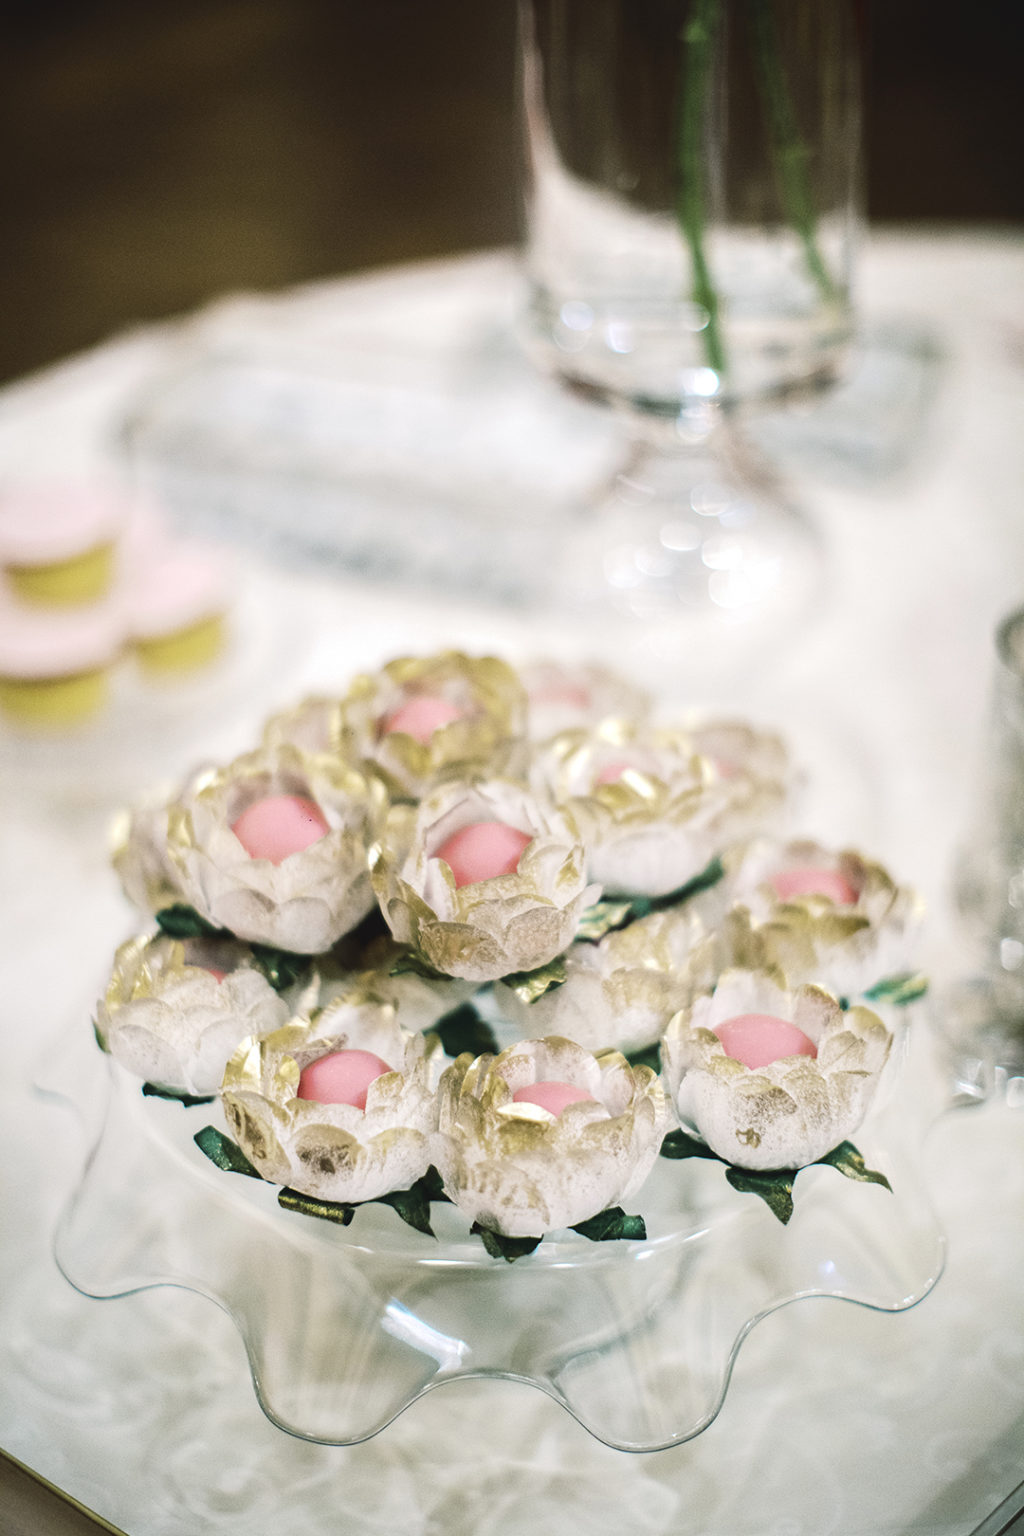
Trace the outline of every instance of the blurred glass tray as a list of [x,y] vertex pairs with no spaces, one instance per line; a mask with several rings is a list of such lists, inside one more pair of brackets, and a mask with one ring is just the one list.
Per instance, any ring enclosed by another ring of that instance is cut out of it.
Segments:
[[[544,604],[562,589],[561,562],[571,557],[572,522],[625,457],[624,425],[609,413],[575,399],[531,364],[518,338],[520,284],[512,256],[500,253],[471,260],[395,271],[340,285],[328,284],[269,300],[237,300],[217,307],[184,331],[176,355],[125,419],[119,438],[139,480],[192,527],[256,544],[274,558],[333,566],[372,580],[515,604]],[[938,350],[923,329],[901,321],[866,329],[849,378],[830,394],[753,418],[751,432],[789,471],[860,487],[898,473],[919,446],[935,380]]]

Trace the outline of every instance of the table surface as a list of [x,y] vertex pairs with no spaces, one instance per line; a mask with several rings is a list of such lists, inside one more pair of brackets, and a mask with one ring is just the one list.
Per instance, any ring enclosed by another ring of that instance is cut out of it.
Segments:
[[[69,772],[66,752],[48,764],[0,738],[0,857],[4,869],[0,1108],[0,1447],[130,1536],[218,1532],[327,1533],[344,1507],[347,1532],[434,1533],[560,1532],[721,1536],[967,1536],[1024,1477],[1024,1114],[1005,1099],[942,1116],[923,1149],[929,1189],[949,1240],[949,1266],[931,1297],[895,1317],[836,1302],[804,1302],[768,1317],[743,1345],[723,1413],[699,1438],[671,1451],[632,1457],[602,1447],[541,1393],[507,1382],[461,1382],[428,1395],[373,1441],[345,1449],[286,1437],[261,1416],[231,1321],[202,1298],[166,1289],[101,1304],[75,1294],[50,1255],[53,1226],[87,1154],[87,1135],[69,1111],[32,1090],[67,1028],[89,1028],[84,1015],[131,917],[106,867],[106,825],[115,800],[198,756],[240,749],[267,710],[310,686],[339,684],[359,666],[441,642],[535,654],[539,631],[514,611],[400,595],[325,573],[270,571],[251,550],[243,555],[247,612],[273,612],[269,639],[252,639],[260,665],[212,709],[154,712],[151,730],[114,729]],[[958,953],[947,893],[952,862],[976,805],[996,620],[1024,596],[1024,522],[1016,508],[1024,478],[1024,245],[1009,236],[881,232],[864,252],[862,305],[870,324],[929,337],[933,390],[905,463],[857,479],[836,458],[797,444],[789,466],[828,546],[828,595],[804,634],[716,685],[716,695],[793,730],[811,765],[814,830],[860,844],[924,890],[932,913],[924,957],[941,979],[955,973]],[[187,329],[192,349],[271,326],[279,334],[401,321],[427,345],[468,313],[509,314],[516,294],[513,262],[499,253],[222,306]],[[0,395],[0,467],[47,455],[76,468],[104,464],[122,414],[181,351],[183,327],[133,334]],[[0,1516],[19,1518],[9,1479],[0,1477]],[[60,1532],[59,1516],[38,1509],[32,1531]]]

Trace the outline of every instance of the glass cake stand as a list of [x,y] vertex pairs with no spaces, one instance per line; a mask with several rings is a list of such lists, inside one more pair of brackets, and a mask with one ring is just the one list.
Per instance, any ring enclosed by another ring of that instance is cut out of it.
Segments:
[[635,1453],[665,1448],[700,1434],[721,1410],[738,1349],[756,1323],[778,1307],[810,1297],[832,1297],[891,1313],[908,1309],[928,1294],[942,1272],[945,1244],[924,1188],[922,1153],[927,1128],[943,1106],[927,1082],[927,1037],[911,1024],[873,1112],[856,1137],[868,1165],[885,1173],[893,1189],[849,1181],[827,1166],[804,1169],[796,1181],[794,1215],[784,1227],[758,1198],[729,1188],[720,1162],[661,1160],[629,1207],[646,1217],[647,1240],[592,1243],[574,1232],[551,1235],[530,1255],[511,1264],[489,1257],[453,1205],[432,1204],[433,1238],[412,1230],[384,1205],[365,1205],[346,1228],[280,1208],[272,1186],[215,1169],[192,1141],[197,1130],[220,1119],[216,1103],[190,1106],[143,1096],[139,1083],[95,1049],[84,1032],[67,1046],[44,1085],[83,1114],[94,1143],[83,1176],[59,1223],[55,1241],[57,1264],[71,1284],[88,1297],[113,1299],[156,1287],[177,1286],[207,1297],[230,1314],[244,1342],[257,1399],[270,1420],[293,1435],[328,1444],[353,1444],[377,1434],[420,1396],[443,1384],[475,1377],[527,1383],[544,1391],[605,1445]]

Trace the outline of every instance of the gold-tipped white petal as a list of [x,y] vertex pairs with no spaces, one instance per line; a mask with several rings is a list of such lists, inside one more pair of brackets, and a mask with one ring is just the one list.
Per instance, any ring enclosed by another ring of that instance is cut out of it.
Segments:
[[[682,1124],[700,1136],[714,1152],[732,1164],[758,1170],[801,1167],[815,1161],[856,1132],[870,1106],[892,1045],[892,1036],[873,1011],[859,1007],[843,1011],[835,997],[820,987],[806,985],[793,992],[767,973],[736,970],[724,973],[713,992],[703,995],[671,1020],[662,1043],[663,1074]],[[727,1054],[714,1029],[744,1014],[763,1014],[795,1024],[816,1046],[816,1057],[794,1054],[753,1070]]]
[[[251,753],[202,776],[168,812],[167,859],[175,872],[182,900],[195,908],[206,921],[247,940],[302,954],[321,953],[358,924],[374,905],[367,858],[386,806],[382,787],[339,760],[305,754],[287,745],[276,750]],[[264,797],[296,794],[317,804],[329,825],[325,836],[277,863],[249,856],[231,828],[245,808]]]
[[[338,750],[351,759],[371,764],[394,798],[418,799],[439,779],[476,773],[518,773],[525,763],[526,695],[517,673],[506,662],[494,657],[472,657],[453,650],[430,656],[396,658],[378,672],[358,675],[330,717],[330,731]],[[425,740],[400,729],[388,729],[388,723],[403,707],[419,696],[442,700],[459,714],[438,726]]]
[[[655,1074],[645,1067],[631,1068],[617,1051],[593,1055],[569,1040],[554,1037],[520,1042],[497,1056],[461,1057],[441,1075],[438,1129],[432,1140],[434,1160],[450,1198],[469,1220],[510,1237],[534,1237],[577,1224],[635,1194],[655,1162],[665,1128],[665,1097]],[[567,1083],[586,1091],[593,1098],[569,1104],[559,1116],[533,1105],[513,1102],[514,1091],[537,1082]]]
[[[374,886],[382,911],[396,940],[411,946],[439,973],[481,983],[548,963],[572,942],[581,911],[598,894],[586,881],[582,844],[570,817],[542,805],[524,786],[514,781],[483,779],[439,785],[418,807],[397,806],[392,809],[382,839],[371,855]],[[520,859],[517,871],[457,887],[450,868],[436,853],[452,835],[471,824],[489,820],[513,826],[531,838]]]
[[279,1027],[288,1017],[287,1006],[253,964],[247,946],[229,941],[178,941],[160,935],[139,937],[122,944],[116,952],[111,978],[96,1013],[96,1030],[106,1049],[130,1072],[163,1089],[199,1096],[217,1092],[226,1062],[242,1038]]
[[771,824],[785,799],[785,782],[741,762],[719,765],[697,751],[692,737],[683,730],[656,728],[621,720],[605,720],[595,732],[569,731],[551,741],[536,755],[531,781],[536,789],[573,814],[587,847],[588,873],[610,893],[666,895],[692,879],[729,845]]
[[685,905],[650,914],[604,936],[597,942],[575,942],[563,956],[567,979],[529,1003],[510,987],[496,983],[495,1000],[499,1009],[524,1035],[553,1034],[565,1036],[591,1051],[610,1047],[629,1054],[658,1042],[672,1016],[690,999],[689,957],[704,931],[697,915]]
[[[221,1095],[226,1118],[237,1142],[263,1178],[321,1200],[356,1203],[408,1188],[427,1171],[430,1161],[430,1137],[437,1123],[435,1090],[442,1059],[436,1039],[401,1029],[390,1006],[369,1002],[360,1007],[341,1006],[327,1010],[314,1022],[296,1019],[271,1034],[242,1041],[225,1069]],[[355,1048],[376,1054],[393,1069],[369,1083],[365,1108],[297,1097],[302,1068],[331,1052]]]

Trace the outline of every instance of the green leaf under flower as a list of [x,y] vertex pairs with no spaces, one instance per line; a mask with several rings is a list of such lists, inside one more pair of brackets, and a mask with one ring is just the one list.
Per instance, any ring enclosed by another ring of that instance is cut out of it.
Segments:
[[474,1057],[487,1053],[497,1053],[499,1048],[492,1028],[481,1016],[472,1002],[466,1002],[447,1013],[430,1028],[437,1035],[446,1054],[453,1058],[469,1051]]
[[224,935],[227,931],[218,928],[200,915],[192,906],[182,903],[175,903],[155,913],[155,920],[162,932],[172,938],[183,939]]
[[216,1094],[194,1095],[186,1091],[167,1088],[148,1082],[142,1082],[142,1095],[180,1103],[186,1107],[211,1103],[216,1099]]
[[510,1264],[533,1252],[542,1241],[542,1237],[510,1237],[482,1226],[478,1222],[474,1222],[470,1230],[474,1235],[479,1235],[488,1254],[493,1258],[501,1258]]
[[891,1191],[891,1184],[883,1173],[868,1168],[862,1155],[851,1142],[845,1141],[818,1160],[819,1163],[835,1167],[840,1173],[854,1181],[878,1184]]
[[398,956],[389,967],[389,976],[400,976],[406,974],[412,974],[428,980],[451,980],[446,975],[431,966],[415,950],[409,949]]
[[258,1171],[234,1141],[215,1127],[207,1125],[194,1135],[193,1139],[201,1151],[222,1171],[241,1174],[258,1179],[262,1179]]
[[690,1135],[680,1128],[667,1134],[663,1140],[660,1151],[661,1156],[674,1161],[696,1157],[718,1161],[724,1161],[702,1141]]
[[645,1222],[642,1216],[626,1214],[621,1207],[616,1206],[607,1209],[584,1221],[573,1225],[571,1229],[592,1241],[633,1240],[645,1240],[647,1235]]
[[656,897],[636,896],[619,896],[603,899],[584,910],[576,934],[577,942],[597,942],[607,934],[624,928],[641,918],[676,907],[719,882],[725,873],[721,859],[716,855],[705,868],[690,880],[672,891]]
[[788,1170],[751,1170],[726,1164],[726,1178],[730,1185],[739,1191],[758,1195],[783,1225],[788,1223],[793,1213],[793,1184],[795,1172]]
[[928,990],[928,979],[921,973],[906,972],[884,978],[875,984],[863,994],[865,1000],[886,1002],[898,1007],[907,1006],[925,996]]
[[630,898],[619,900],[611,899],[601,900],[585,909],[581,916],[575,937],[578,942],[597,942],[608,933],[621,927],[634,920],[634,901]]
[[306,974],[310,965],[310,957],[253,942],[250,947],[254,961],[272,988],[279,993],[285,991]]
[[567,969],[563,958],[559,956],[533,971],[513,973],[502,978],[503,984],[507,986],[526,1004],[532,1003],[549,991],[563,984],[567,978]]
[[391,1207],[403,1221],[420,1233],[431,1237],[435,1236],[430,1223],[430,1205],[433,1200],[447,1200],[437,1171],[432,1167],[408,1189],[389,1192],[370,1200],[358,1202],[337,1202],[314,1197],[289,1187],[282,1188],[278,1194],[278,1202],[283,1208],[345,1226],[350,1224],[356,1211],[363,1205],[382,1204]]
[[[740,1192],[757,1194],[783,1224],[787,1224],[793,1212],[793,1186],[800,1169],[751,1170],[730,1163],[697,1138],[678,1128],[663,1139],[660,1155],[671,1160],[683,1160],[695,1157],[721,1162],[725,1168],[727,1181]],[[832,1167],[851,1180],[882,1185],[891,1192],[891,1185],[883,1173],[868,1168],[862,1155],[852,1142],[845,1141],[807,1166],[818,1164]]]

